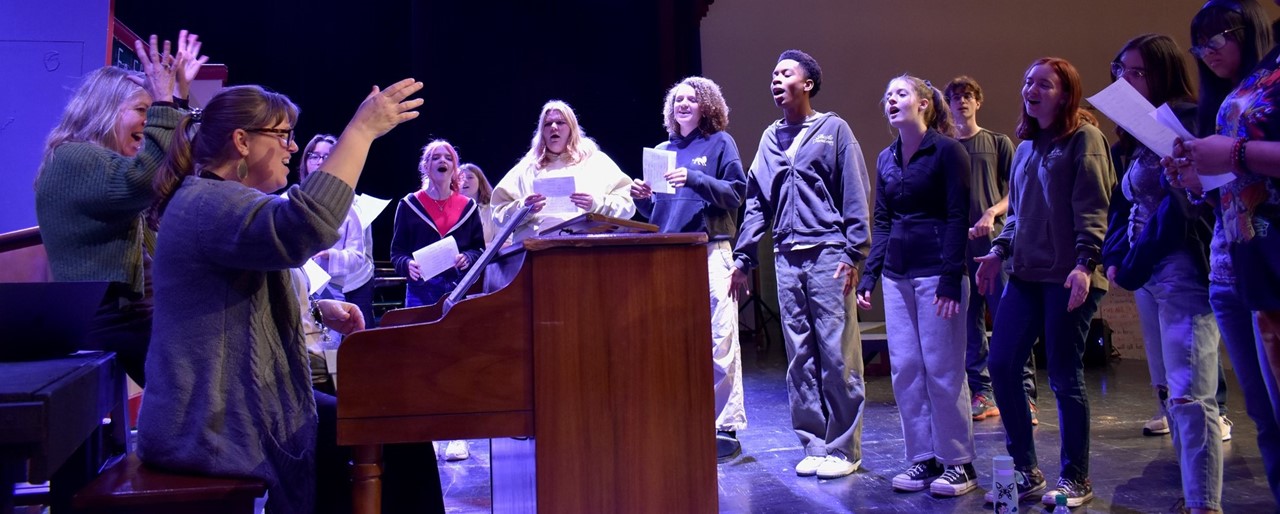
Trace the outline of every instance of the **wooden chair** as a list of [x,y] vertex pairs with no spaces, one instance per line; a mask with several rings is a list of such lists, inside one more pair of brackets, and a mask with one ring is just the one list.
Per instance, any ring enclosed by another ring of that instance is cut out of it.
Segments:
[[72,505],[76,512],[99,514],[150,514],[173,513],[198,514],[253,514],[256,499],[264,495],[267,486],[260,480],[178,474],[146,466],[132,453],[108,466],[99,476],[74,495]]

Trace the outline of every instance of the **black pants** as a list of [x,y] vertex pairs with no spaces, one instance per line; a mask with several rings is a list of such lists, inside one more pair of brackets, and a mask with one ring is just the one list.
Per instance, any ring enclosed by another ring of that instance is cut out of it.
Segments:
[[[435,453],[430,442],[423,443],[389,444],[384,446],[383,499],[383,511],[390,514],[444,513],[443,496]],[[336,397],[316,391],[315,395],[319,417],[319,427],[317,436],[317,514],[329,514],[350,513],[352,508],[351,459],[350,449],[336,445]]]

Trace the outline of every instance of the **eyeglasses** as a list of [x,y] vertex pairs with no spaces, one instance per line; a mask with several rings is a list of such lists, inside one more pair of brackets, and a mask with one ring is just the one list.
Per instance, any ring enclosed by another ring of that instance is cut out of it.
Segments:
[[269,134],[276,136],[283,143],[286,148],[292,147],[294,142],[294,129],[256,128],[258,129],[245,129],[246,132]]
[[1237,28],[1228,29],[1209,38],[1199,45],[1192,46],[1190,50],[1193,55],[1202,59],[1211,51],[1216,51],[1222,48],[1227,42],[1226,34],[1244,29],[1244,27],[1235,27]]
[[1111,74],[1118,79],[1127,76],[1132,76],[1135,78],[1142,79],[1146,77],[1146,73],[1145,69],[1136,67],[1132,68],[1126,68],[1121,62],[1113,62],[1111,65]]
[[317,161],[322,162],[326,161],[330,154],[325,153],[309,152],[304,157],[309,161]]
[[949,102],[957,101],[963,99],[972,100],[976,100],[976,97],[974,93],[970,91],[968,91],[962,94],[954,94],[946,97],[945,100]]

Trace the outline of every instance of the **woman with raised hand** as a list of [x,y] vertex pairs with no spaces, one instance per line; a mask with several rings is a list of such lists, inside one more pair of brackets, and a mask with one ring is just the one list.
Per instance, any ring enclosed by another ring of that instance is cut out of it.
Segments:
[[[317,501],[317,451],[334,444],[331,435],[332,410],[319,416],[297,303],[289,271],[337,241],[337,230],[346,217],[372,141],[416,115],[422,99],[406,99],[423,85],[408,78],[382,90],[375,87],[350,121],[325,164],[288,192],[287,198],[270,194],[285,186],[291,155],[298,150],[292,134],[299,110],[287,97],[252,86],[227,87],[214,96],[202,112],[183,116],[177,123],[173,145],[156,182],[160,236],[155,256],[155,322],[147,369],[151,381],[139,420],[139,456],[149,465],[195,473],[259,478],[268,483],[268,510],[275,513],[308,513],[318,508],[350,507]],[[343,467],[325,466],[330,474]]]
[[156,235],[145,223],[143,213],[156,199],[151,184],[164,159],[189,94],[190,84],[207,57],[201,56],[198,36],[180,30],[175,54],[168,39],[161,46],[152,34],[148,50],[138,41],[134,46],[144,71],[143,75],[110,65],[87,73],[71,97],[57,126],[49,134],[35,185],[36,213],[54,281],[102,281],[111,284],[93,320],[87,348],[114,351],[129,376],[140,385],[145,385],[144,365],[152,326],[150,263]]
[[[1111,217],[1102,260],[1109,280],[1135,293],[1152,382],[1162,403],[1160,419],[1167,418],[1179,456],[1186,507],[1214,511],[1220,507],[1222,480],[1222,436],[1215,429],[1222,423],[1217,398],[1219,369],[1218,348],[1219,333],[1210,304],[1207,276],[1210,211],[1193,203],[1164,179],[1159,156],[1126,133],[1120,133],[1120,142],[1112,148],[1118,162],[1128,163],[1111,206]],[[1154,105],[1169,104],[1191,131],[1195,131],[1193,95],[1183,53],[1168,35],[1146,34],[1128,41],[1112,63],[1112,80],[1125,80]]]
[[1009,217],[987,256],[978,257],[977,281],[981,293],[986,293],[1004,262],[1010,273],[994,324],[989,367],[1010,455],[1014,459],[1018,498],[1024,499],[1046,488],[1045,478],[1038,466],[1028,402],[1022,383],[1022,370],[1042,329],[1050,382],[1058,403],[1061,441],[1061,471],[1056,486],[1040,498],[1046,505],[1054,505],[1056,494],[1064,494],[1070,507],[1078,506],[1094,498],[1089,475],[1090,408],[1083,381],[1083,355],[1088,329],[1109,283],[1098,266],[1107,225],[1107,212],[1111,191],[1116,179],[1106,140],[1091,114],[1081,108],[1082,86],[1079,74],[1071,62],[1050,56],[1034,61],[1024,74],[1023,105],[1016,135],[1023,140],[1015,152],[1009,196]]
[[920,78],[904,75],[890,80],[881,103],[886,118],[898,134],[897,140],[879,154],[871,249],[864,274],[856,290],[859,309],[871,309],[871,291],[882,281],[894,395],[901,413],[906,458],[911,464],[891,481],[895,490],[916,491],[927,489],[939,496],[960,496],[977,487],[977,474],[972,464],[975,454],[965,360],[967,337],[965,313],[970,295],[965,260],[968,231],[969,188],[967,179],[970,159],[962,144],[950,137],[955,132],[942,93]]

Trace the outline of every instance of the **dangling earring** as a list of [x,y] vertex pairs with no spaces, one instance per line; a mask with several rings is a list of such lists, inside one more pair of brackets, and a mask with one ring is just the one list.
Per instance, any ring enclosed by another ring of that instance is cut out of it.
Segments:
[[249,171],[248,165],[246,160],[241,159],[237,167],[236,174],[240,182],[243,182],[247,178]]

